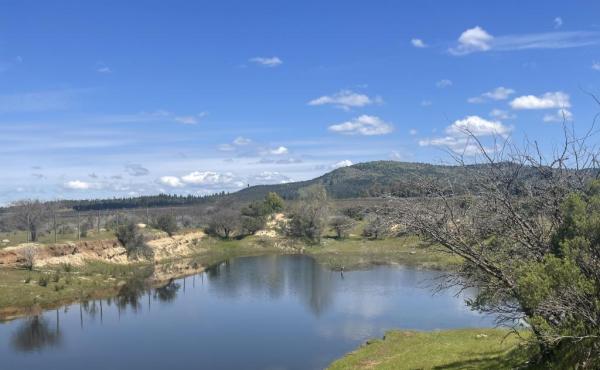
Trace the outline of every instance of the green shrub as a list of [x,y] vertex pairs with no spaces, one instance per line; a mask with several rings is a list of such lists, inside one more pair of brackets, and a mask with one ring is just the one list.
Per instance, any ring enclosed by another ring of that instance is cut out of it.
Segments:
[[46,287],[48,284],[49,280],[48,276],[44,275],[42,275],[38,280],[38,285],[42,287]]

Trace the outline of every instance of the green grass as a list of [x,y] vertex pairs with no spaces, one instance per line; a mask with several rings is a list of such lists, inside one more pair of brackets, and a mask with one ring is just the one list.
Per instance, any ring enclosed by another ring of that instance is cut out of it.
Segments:
[[405,369],[509,369],[525,366],[528,358],[529,348],[525,339],[529,336],[528,332],[520,333],[521,337],[502,329],[457,329],[451,330],[427,332],[411,331],[389,331],[382,340],[373,340],[331,364],[329,370],[364,369],[398,370]]
[[443,269],[455,266],[460,262],[460,258],[441,251],[440,249],[423,242],[417,236],[405,236],[380,240],[368,240],[355,236],[341,240],[331,238],[324,238],[321,245],[307,247],[305,252],[315,258],[321,263],[333,269],[349,269],[366,267],[379,264],[400,264],[435,269]]
[[[20,269],[0,269],[0,321],[24,315],[30,310],[48,309],[69,303],[75,300],[115,295],[119,285],[128,280],[148,274],[148,265],[131,265],[123,266],[112,264],[96,262],[89,264],[82,268],[68,270],[59,266],[49,269],[31,271]],[[49,283],[44,286],[39,283],[45,280]]]

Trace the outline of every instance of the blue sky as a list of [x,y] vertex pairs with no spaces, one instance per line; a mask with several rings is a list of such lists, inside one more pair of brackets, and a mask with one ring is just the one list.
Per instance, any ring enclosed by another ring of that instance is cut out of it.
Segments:
[[3,0],[0,15],[0,158],[3,170],[0,185],[0,205],[21,198],[81,198],[166,193],[203,194],[224,190],[233,191],[247,185],[308,179],[347,164],[382,159],[439,163],[450,159],[444,150],[471,151],[462,131],[466,127],[488,141],[493,135],[518,141],[526,137],[544,142],[549,151],[559,139],[564,116],[580,130],[588,128],[599,108],[583,90],[600,94],[600,2],[528,1],[479,2],[403,1],[13,1]]

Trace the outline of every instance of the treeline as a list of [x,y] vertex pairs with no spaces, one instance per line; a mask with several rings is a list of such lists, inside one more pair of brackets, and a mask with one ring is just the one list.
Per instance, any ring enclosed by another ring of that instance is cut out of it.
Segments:
[[119,209],[144,208],[179,206],[200,205],[208,203],[224,197],[229,193],[222,192],[209,195],[204,195],[200,196],[194,195],[177,195],[161,194],[157,195],[123,198],[102,199],[82,200],[68,200],[58,202],[65,208],[71,208],[76,211],[118,210]]

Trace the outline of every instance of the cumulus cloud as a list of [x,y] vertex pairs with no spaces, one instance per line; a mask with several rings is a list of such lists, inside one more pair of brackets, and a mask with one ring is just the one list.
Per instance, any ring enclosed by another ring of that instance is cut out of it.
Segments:
[[414,47],[419,48],[425,48],[429,46],[421,39],[417,38],[413,38],[412,40],[411,38],[411,43]]
[[266,67],[276,67],[282,64],[283,62],[279,57],[275,56],[273,57],[256,57],[249,59],[249,61]]
[[419,141],[419,146],[428,146],[445,147],[457,153],[461,153],[467,155],[474,155],[479,153],[479,147],[471,140],[470,135],[473,135],[481,139],[492,136],[496,136],[507,137],[512,130],[511,128],[504,125],[499,121],[493,121],[487,120],[478,116],[468,116],[463,119],[457,120],[445,129],[446,136],[441,137],[424,139]]
[[183,182],[177,177],[173,176],[164,176],[160,177],[159,182],[162,184],[173,188],[182,187],[184,186]]
[[126,165],[125,166],[125,171],[131,176],[137,177],[142,176],[148,175],[150,171],[146,168],[144,167],[140,164],[128,164]]
[[289,152],[288,148],[287,148],[283,146],[279,146],[279,147],[272,149],[268,152],[273,155],[283,155],[288,153]]
[[307,103],[311,106],[330,105],[346,110],[353,108],[382,103],[382,99],[379,97],[372,98],[364,94],[356,93],[350,90],[342,90],[332,95],[326,95],[312,100]]
[[393,124],[384,122],[381,118],[376,116],[362,115],[354,119],[338,124],[336,124],[329,126],[329,130],[336,133],[351,135],[362,135],[366,136],[383,135],[391,133],[393,130]]
[[573,119],[573,113],[566,109],[560,109],[554,114],[547,114],[543,117],[543,121],[546,122],[561,122],[568,121]]
[[201,185],[214,184],[227,183],[232,182],[234,178],[233,174],[228,172],[221,174],[215,172],[207,171],[203,172],[199,171],[195,171],[181,177],[181,181],[186,184],[195,185]]
[[468,101],[470,103],[481,103],[492,100],[493,101],[505,100],[509,98],[509,96],[515,93],[513,89],[500,86],[490,91],[482,93],[482,94],[476,97],[469,98]]
[[567,108],[571,107],[569,95],[560,91],[555,92],[548,92],[540,96],[528,95],[518,97],[511,101],[510,105],[513,109],[520,110],[538,110],[540,109]]
[[454,46],[449,48],[448,52],[453,55],[464,55],[476,52],[484,52],[492,50],[501,51],[507,51],[533,49],[556,49],[580,47],[598,44],[600,40],[600,34],[597,32],[575,31],[559,31],[543,33],[508,35],[495,37],[480,27],[477,26],[466,30],[462,33]]
[[462,55],[470,53],[477,51],[486,51],[492,49],[490,44],[494,37],[487,32],[482,28],[478,26],[475,27],[470,29],[465,30],[459,37],[457,46],[449,49],[449,53],[456,55]]
[[93,188],[93,184],[91,183],[78,180],[73,180],[65,183],[64,186],[65,188],[73,190],[87,190]]
[[438,88],[444,88],[449,87],[453,85],[453,83],[451,80],[447,79],[443,79],[435,83]]
[[336,169],[338,168],[352,166],[353,164],[353,162],[349,160],[343,160],[333,164],[331,167],[332,169]]

